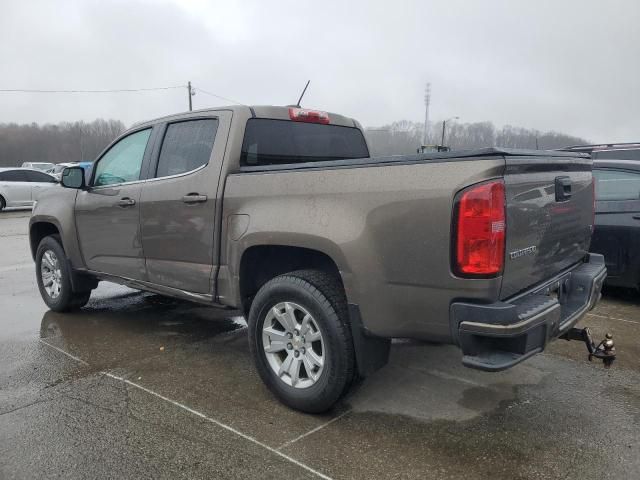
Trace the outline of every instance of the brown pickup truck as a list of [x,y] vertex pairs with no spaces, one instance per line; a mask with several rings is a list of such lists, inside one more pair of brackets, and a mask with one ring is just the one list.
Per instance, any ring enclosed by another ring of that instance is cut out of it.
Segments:
[[465,366],[487,370],[503,370],[543,350],[548,341],[563,335],[597,302],[606,272],[602,256],[587,253],[593,226],[592,159],[580,153],[492,149],[372,158],[359,122],[336,114],[290,107],[238,106],[184,113],[136,125],[111,144],[87,171],[75,166],[64,170],[61,187],[41,195],[30,222],[30,240],[41,295],[51,310],[62,311],[84,306],[101,279],[218,307],[242,310],[248,320],[249,341],[258,372],[269,388],[286,404],[311,413],[328,409],[344,394],[355,379],[366,376],[387,362],[391,338],[404,337],[459,345]]

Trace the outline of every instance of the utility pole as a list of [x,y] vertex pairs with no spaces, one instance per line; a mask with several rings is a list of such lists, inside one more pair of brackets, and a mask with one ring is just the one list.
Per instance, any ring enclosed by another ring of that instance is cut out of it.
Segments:
[[461,117],[455,116],[443,121],[442,124],[442,130],[441,145],[444,147],[446,123],[452,120],[457,120]]
[[192,96],[193,96],[191,83],[192,82],[188,81],[187,90],[188,88],[188,97],[189,111],[192,111]]
[[425,90],[425,95],[424,99],[425,103],[425,120],[424,125],[423,140],[422,145],[426,145],[428,140],[429,110],[431,94],[431,84],[427,82]]

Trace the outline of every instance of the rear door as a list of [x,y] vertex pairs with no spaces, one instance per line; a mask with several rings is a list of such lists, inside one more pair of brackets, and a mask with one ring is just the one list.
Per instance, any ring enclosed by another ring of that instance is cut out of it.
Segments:
[[217,112],[213,116],[193,117],[166,124],[160,136],[162,140],[154,153],[149,178],[143,188],[141,199],[141,228],[148,280],[153,283],[195,293],[212,294],[212,277],[216,263],[216,247],[214,240],[216,221],[218,183],[231,119],[231,112]]
[[116,142],[95,164],[89,187],[85,190],[78,192],[76,200],[76,225],[82,254],[89,269],[131,279],[146,280],[146,274],[140,229],[140,196],[145,173],[150,156],[151,148],[152,128],[144,128],[128,135]]
[[582,260],[588,251],[592,232],[593,212],[592,160],[587,157],[560,155],[556,156],[506,157],[505,186],[507,213],[505,262],[501,298],[507,298],[535,284],[551,278],[565,269]]
[[593,170],[596,183],[596,225],[591,248],[592,252],[604,254],[608,273],[608,281],[621,285],[634,286],[638,285],[638,275],[637,266],[640,262],[640,249],[637,244],[640,237],[640,172],[609,168],[597,168]]
[[5,197],[6,205],[10,207],[27,206],[31,204],[31,186],[26,174],[26,170],[8,170],[6,171],[0,172],[0,180],[3,185],[3,196]]

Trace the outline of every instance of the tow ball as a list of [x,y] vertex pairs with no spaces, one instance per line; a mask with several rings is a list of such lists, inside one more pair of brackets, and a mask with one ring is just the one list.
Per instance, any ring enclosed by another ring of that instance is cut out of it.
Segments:
[[588,327],[581,329],[573,327],[560,337],[568,341],[572,340],[576,340],[584,342],[588,351],[588,360],[591,361],[595,358],[602,360],[605,368],[610,368],[616,357],[616,353],[612,333],[606,333],[605,339],[596,345],[592,338],[590,330]]

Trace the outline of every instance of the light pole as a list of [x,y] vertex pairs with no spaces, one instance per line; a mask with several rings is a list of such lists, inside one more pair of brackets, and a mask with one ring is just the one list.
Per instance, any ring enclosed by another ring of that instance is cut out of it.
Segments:
[[443,121],[442,124],[442,130],[441,145],[444,146],[445,136],[445,131],[446,123],[453,120],[458,120],[459,118],[460,117],[456,116]]

